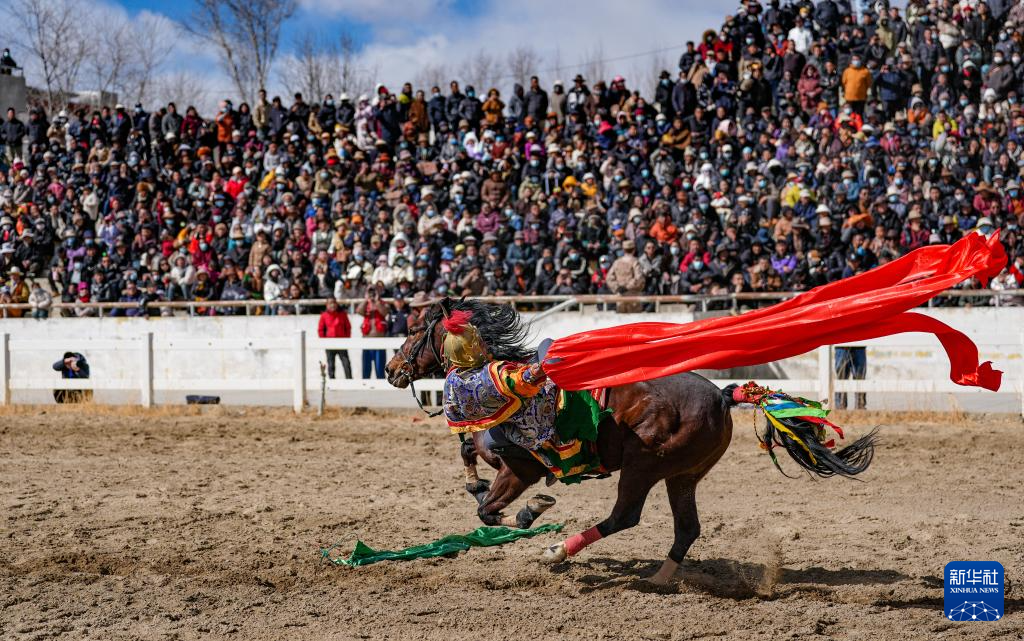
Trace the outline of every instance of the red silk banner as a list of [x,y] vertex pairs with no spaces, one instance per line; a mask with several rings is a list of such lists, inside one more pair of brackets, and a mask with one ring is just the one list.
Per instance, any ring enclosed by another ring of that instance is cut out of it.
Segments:
[[802,354],[823,345],[856,342],[904,332],[934,333],[944,348],[951,363],[950,378],[956,383],[998,391],[1002,374],[988,362],[979,364],[977,347],[966,335],[934,318],[908,311],[972,276],[986,283],[1006,266],[1007,257],[997,235],[987,238],[974,232],[954,244],[923,247],[883,266],[809,291],[775,305],[741,314],[680,324],[645,322],[585,332],[555,340],[547,353],[543,369],[560,388],[574,391],[633,383],[698,369],[723,369],[761,364]]

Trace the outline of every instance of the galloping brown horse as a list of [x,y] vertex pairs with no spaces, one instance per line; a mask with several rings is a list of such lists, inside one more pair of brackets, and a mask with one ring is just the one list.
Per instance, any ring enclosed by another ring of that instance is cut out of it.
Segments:
[[[559,563],[592,542],[638,524],[649,492],[660,481],[665,480],[674,521],[674,541],[666,559],[651,581],[660,584],[668,583],[700,531],[695,495],[697,484],[720,459],[730,443],[732,431],[731,406],[735,404],[731,390],[725,392],[695,373],[685,373],[609,389],[607,403],[614,413],[599,426],[597,448],[605,469],[619,472],[617,499],[610,515],[593,528],[546,549],[544,560]],[[513,308],[471,301],[443,299],[424,315],[424,320],[385,367],[389,383],[403,389],[419,378],[444,375],[440,354],[444,335],[442,316],[456,309],[472,311],[472,319],[494,359],[524,362],[534,356],[524,345],[527,332]],[[467,490],[477,498],[479,515],[484,524],[512,524],[528,528],[536,517],[555,502],[538,494],[513,519],[501,513],[529,487],[545,477],[547,470],[524,450],[522,457],[506,448],[500,456],[484,447],[481,431],[463,444],[462,455],[467,471]],[[869,465],[874,444],[870,435],[832,454],[829,461],[819,460],[820,469],[808,468],[811,472],[857,474]],[[499,471],[491,484],[476,478],[477,456]]]

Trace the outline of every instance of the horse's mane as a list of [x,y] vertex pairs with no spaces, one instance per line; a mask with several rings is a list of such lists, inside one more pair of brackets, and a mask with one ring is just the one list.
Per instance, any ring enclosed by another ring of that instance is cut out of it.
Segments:
[[431,309],[427,318],[428,322],[436,321],[443,316],[442,307],[449,313],[456,310],[472,312],[471,323],[477,328],[484,343],[495,359],[519,362],[527,362],[535,357],[535,350],[525,346],[529,331],[518,312],[510,305],[502,305],[486,303],[471,299],[463,299],[459,300],[445,299]]

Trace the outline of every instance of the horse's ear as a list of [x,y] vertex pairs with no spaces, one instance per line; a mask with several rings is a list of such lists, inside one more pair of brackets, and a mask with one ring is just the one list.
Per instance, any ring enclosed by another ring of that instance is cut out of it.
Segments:
[[451,299],[447,295],[438,301],[443,317],[447,317],[450,315],[452,307],[452,303]]

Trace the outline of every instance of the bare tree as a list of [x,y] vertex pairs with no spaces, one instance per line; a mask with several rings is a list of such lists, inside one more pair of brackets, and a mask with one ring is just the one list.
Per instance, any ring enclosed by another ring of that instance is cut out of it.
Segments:
[[600,80],[606,80],[605,76],[606,70],[604,60],[604,51],[602,43],[598,42],[594,47],[587,50],[582,54],[581,59],[578,65],[579,72],[583,75],[590,86]]
[[172,102],[182,106],[191,105],[196,106],[202,113],[205,109],[208,97],[206,89],[194,74],[182,71],[158,77],[152,80],[153,89],[156,99],[163,103]]
[[326,93],[332,93],[341,75],[341,63],[337,48],[333,42],[309,30],[295,38],[294,52],[283,60],[281,67],[282,80],[290,93],[300,92],[311,100],[320,100]]
[[461,65],[459,75],[462,79],[464,84],[474,86],[479,96],[484,96],[487,90],[494,86],[502,74],[503,64],[501,60],[485,50],[481,49],[466,59]]
[[166,19],[147,14],[137,19],[131,34],[131,46],[135,62],[133,74],[127,79],[124,88],[125,94],[136,102],[145,103],[150,97],[153,87],[153,82],[174,48],[175,40],[179,34],[178,26]]
[[299,91],[314,100],[320,99],[327,94],[346,92],[354,96],[370,91],[376,76],[376,67],[364,68],[358,65],[358,54],[354,40],[349,33],[343,32],[335,38],[324,33],[307,32],[296,37],[293,53],[283,61],[281,72],[282,81],[289,91]]
[[429,90],[435,86],[439,87],[444,92],[447,88],[447,84],[454,78],[450,69],[443,63],[425,65],[419,68],[414,78],[414,84],[429,94]]
[[365,67],[358,73],[353,75],[348,82],[342,84],[342,88],[352,96],[353,100],[360,94],[369,94],[373,89],[380,75],[380,65],[377,63],[372,63]]
[[534,48],[522,45],[519,45],[508,53],[506,63],[508,71],[508,75],[513,82],[526,86],[531,75],[533,75],[538,71],[538,67],[540,60],[540,55]]
[[551,87],[553,83],[560,80],[564,82],[562,75],[564,71],[560,46],[556,45],[554,52],[551,54],[548,68],[555,76],[551,81]]
[[91,48],[92,34],[87,34],[80,17],[87,13],[77,0],[13,0],[5,13],[7,20],[6,37],[27,57],[29,66],[36,68],[44,83],[47,106],[51,111],[63,108],[74,89],[83,65]]
[[368,85],[373,82],[373,77],[368,77],[356,66],[357,56],[357,48],[352,35],[344,31],[339,38],[338,44],[340,63],[340,90],[353,94],[353,98],[359,94],[369,90]]
[[673,68],[669,53],[656,46],[657,52],[645,57],[634,60],[630,67],[630,74],[627,78],[627,86],[631,89],[640,91],[641,95],[653,98],[659,82],[661,72]]
[[258,89],[264,89],[278,49],[282,23],[295,14],[296,0],[195,0],[195,9],[190,17],[182,25],[190,33],[215,45],[219,51],[226,70],[242,100],[253,100]]
[[88,88],[98,91],[101,96],[106,92],[118,92],[122,89],[125,79],[131,72],[130,67],[134,64],[131,38],[132,25],[125,17],[97,14],[89,28],[95,40],[83,64],[86,77],[83,82]]
[[122,102],[144,102],[152,80],[173,49],[177,27],[168,20],[145,14],[134,20],[107,11],[93,15],[93,22],[88,28],[96,40],[87,55],[83,71],[86,88],[97,90],[102,95],[107,92],[116,93]]

